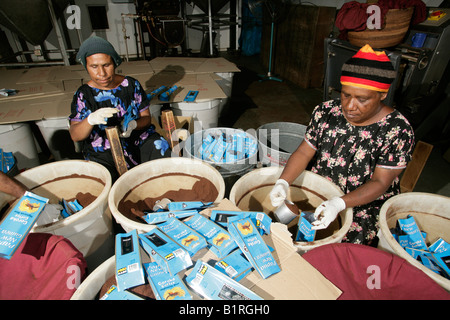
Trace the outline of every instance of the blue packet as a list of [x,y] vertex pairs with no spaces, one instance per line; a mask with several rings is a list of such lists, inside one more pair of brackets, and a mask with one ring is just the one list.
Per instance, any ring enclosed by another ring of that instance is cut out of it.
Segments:
[[144,234],[139,234],[140,241],[143,248],[164,270],[172,275],[174,275],[192,265],[192,261],[188,252],[157,228],[155,228]]
[[189,217],[199,212],[196,210],[183,210],[181,211],[168,211],[152,212],[147,214],[142,217],[148,224],[155,224],[167,221],[170,217],[175,217],[179,219]]
[[207,242],[205,238],[194,230],[173,216],[165,222],[158,225],[158,226],[164,233],[170,237],[190,254],[191,257],[200,250],[207,247]]
[[157,262],[152,262],[150,263],[144,263],[144,267],[146,271],[148,280],[150,285],[157,300],[191,300],[192,296],[191,295],[184,284],[180,278],[177,274],[171,275],[165,271],[163,269]]
[[413,216],[408,216],[407,218],[403,219],[398,219],[398,223],[400,228],[403,232],[409,236],[409,246],[413,248],[418,249],[426,250],[428,249],[422,234],[417,225]]
[[432,245],[429,246],[429,251],[433,253],[439,253],[443,252],[448,251],[450,250],[450,244],[441,238],[437,239]]
[[34,194],[27,191],[25,193],[18,201],[11,211],[9,212],[0,225],[0,258],[4,258],[10,260],[22,242],[36,222],[49,200],[48,199]]
[[239,211],[217,210],[212,210],[210,219],[226,227],[228,227],[229,222],[237,219],[241,219],[249,217],[255,225],[261,235],[265,233],[266,234],[270,234],[270,228],[272,220],[268,215],[263,212],[255,211]]
[[147,98],[149,101],[155,96],[156,96],[165,89],[166,89],[166,86],[160,86],[160,87],[151,92],[152,93],[147,94]]
[[302,210],[298,223],[298,229],[296,237],[296,241],[303,241],[310,242],[314,241],[316,230],[312,230],[312,222],[315,222],[314,213],[310,212],[303,212]]
[[213,204],[213,202],[207,202],[205,203],[201,201],[176,201],[174,202],[168,202],[167,207],[168,211],[173,211],[190,210],[194,210],[192,209],[198,210],[196,211],[202,210],[207,208]]
[[438,261],[432,253],[428,252],[423,252],[423,253],[419,255],[416,259],[420,262],[426,267],[432,271],[445,277],[446,276],[446,272],[442,269]]
[[245,218],[240,220],[229,222],[228,229],[241,250],[243,251],[246,257],[264,280],[268,277],[281,271],[281,270],[261,236],[250,218]]
[[444,274],[440,274],[443,276],[448,279],[450,279],[450,252],[448,251],[443,251],[445,252],[434,253],[432,254],[435,259],[444,272]]
[[160,94],[159,96],[159,100],[162,101],[169,101],[170,97],[170,95],[178,88],[175,84],[174,86],[170,88],[166,91]]
[[253,268],[251,263],[246,259],[242,251],[238,248],[222,259],[215,263],[214,268],[227,275],[233,279],[239,281],[249,273],[251,272]]
[[219,271],[201,260],[198,259],[193,269],[186,278],[187,285],[205,299],[214,300],[262,300],[262,298],[249,289]]
[[142,266],[138,234],[136,230],[133,230],[127,233],[120,233],[116,235],[115,252],[115,264],[116,270],[115,274],[117,286],[120,292],[145,283],[144,271]]
[[228,232],[223,228],[209,219],[205,217],[198,213],[196,213],[190,218],[184,221],[184,223],[205,237],[210,247],[210,249],[219,259],[225,256],[233,250],[237,248],[237,245]]
[[202,159],[204,159],[203,156],[203,155],[205,151],[208,147],[214,140],[215,138],[210,134],[209,134],[202,140],[202,144],[200,147],[197,152],[198,152],[198,156]]
[[140,297],[126,290],[120,291],[118,289],[115,285],[112,285],[108,290],[100,299],[101,300],[145,300]]

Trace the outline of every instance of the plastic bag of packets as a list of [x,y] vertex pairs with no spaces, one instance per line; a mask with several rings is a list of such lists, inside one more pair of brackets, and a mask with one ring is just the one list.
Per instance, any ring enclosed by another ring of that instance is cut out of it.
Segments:
[[218,163],[231,163],[251,157],[257,152],[258,148],[257,142],[249,137],[243,132],[235,132],[231,134],[219,131],[214,133],[210,133],[203,139],[202,144],[198,150],[198,157]]
[[409,215],[406,219],[398,219],[396,228],[391,231],[394,237],[405,250],[409,254],[415,259],[434,272],[450,280],[450,244],[440,238],[429,246],[428,247],[425,240],[426,238],[426,233],[420,230],[413,216]]

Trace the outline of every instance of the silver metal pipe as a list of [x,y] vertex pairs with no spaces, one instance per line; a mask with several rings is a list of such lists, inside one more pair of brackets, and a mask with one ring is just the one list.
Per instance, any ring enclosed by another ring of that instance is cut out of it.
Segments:
[[211,0],[208,0],[208,10],[209,28],[209,39],[210,39],[209,43],[210,51],[210,55],[213,56],[213,43],[212,28],[213,30],[212,21],[212,15],[211,4]]
[[48,0],[48,6],[51,19],[53,26],[55,29],[59,44],[60,48],[60,51],[64,62],[66,66],[69,66],[70,64],[63,38],[62,33],[55,14],[52,2],[52,0]]

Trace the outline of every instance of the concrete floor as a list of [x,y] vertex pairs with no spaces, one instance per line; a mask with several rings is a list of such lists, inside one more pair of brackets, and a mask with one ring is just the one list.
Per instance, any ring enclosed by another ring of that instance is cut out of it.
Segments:
[[[219,120],[219,126],[239,128],[244,130],[255,129],[264,124],[274,122],[292,122],[307,125],[314,107],[323,100],[323,88],[315,88],[303,89],[285,80],[281,82],[270,80],[262,81],[258,75],[264,75],[268,72],[262,66],[259,60],[259,56],[246,57],[240,56],[224,55],[224,57],[233,62],[240,68],[242,72],[234,74],[232,95]],[[424,141],[434,145],[433,150],[419,178],[413,191],[438,194],[450,197],[450,160],[448,148],[448,144],[443,144],[439,141]]]

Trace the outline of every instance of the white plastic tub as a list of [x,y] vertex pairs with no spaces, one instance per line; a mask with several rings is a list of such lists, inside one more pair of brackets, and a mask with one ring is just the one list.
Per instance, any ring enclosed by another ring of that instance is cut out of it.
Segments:
[[214,202],[218,202],[223,199],[225,191],[225,186],[223,178],[216,169],[200,160],[191,159],[180,157],[166,158],[149,161],[135,167],[123,174],[114,184],[111,189],[108,199],[109,208],[116,221],[121,225],[126,233],[135,229],[139,232],[147,232],[154,228],[154,225],[138,222],[130,219],[120,212],[118,208],[121,201],[129,200],[135,202],[146,199],[147,197],[160,198],[168,191],[176,191],[182,189],[190,189],[199,179],[199,177],[206,178],[216,187],[218,194]]
[[416,267],[423,271],[445,289],[450,292],[450,281],[442,276],[434,272],[415,259],[405,251],[395,239],[391,233],[390,229],[395,227],[398,219],[406,218],[408,215],[412,215],[421,230],[427,234],[428,245],[441,238],[450,244],[450,198],[443,196],[434,194],[414,192],[409,192],[394,196],[386,201],[381,208],[379,217],[380,229],[378,233],[379,241],[378,248],[395,254],[403,258]]
[[41,120],[35,122],[39,129],[50,151],[55,159],[58,160],[66,159],[68,158],[65,154],[66,150],[74,149],[74,142],[71,140],[69,130],[69,122],[66,116],[63,118],[53,118],[49,119]]
[[19,170],[31,168],[38,166],[40,163],[39,161],[37,148],[35,142],[34,136],[28,123],[16,123],[14,124],[10,124],[0,125],[0,148],[7,152],[12,152],[16,158],[17,164]]
[[201,102],[180,102],[171,104],[174,116],[188,116],[192,117],[194,121],[201,123],[202,128],[206,129],[209,128],[217,127],[218,123],[219,115],[219,106],[222,100],[217,99]]
[[[88,264],[88,268],[92,270],[113,254],[114,246],[114,237],[112,227],[112,219],[108,207],[107,199],[112,183],[109,171],[98,163],[81,160],[64,160],[43,165],[24,171],[14,178],[26,185],[32,192],[49,199],[49,203],[57,204],[62,198],[67,199],[75,198],[78,192],[89,193],[97,197],[94,201],[75,214],[57,222],[32,228],[31,232],[48,233],[63,236],[72,242],[75,247],[83,254]],[[4,193],[0,204],[2,208],[9,198]]]
[[[277,209],[271,205],[269,194],[284,168],[273,166],[256,169],[241,177],[233,186],[230,193],[230,201],[244,211],[262,211],[274,218],[273,212]],[[295,203],[307,202],[315,208],[320,205],[323,201],[343,194],[339,187],[323,177],[309,171],[304,171],[290,186],[287,199]],[[315,241],[309,242],[301,242],[293,241],[300,254],[317,247],[331,243],[339,243],[345,235],[350,227],[353,219],[353,212],[351,208],[348,208],[339,214],[339,219],[337,219],[325,230],[319,230],[323,236],[322,238],[318,237],[320,233],[317,233]],[[295,225],[299,218],[295,218],[288,226],[290,230],[295,229]]]

